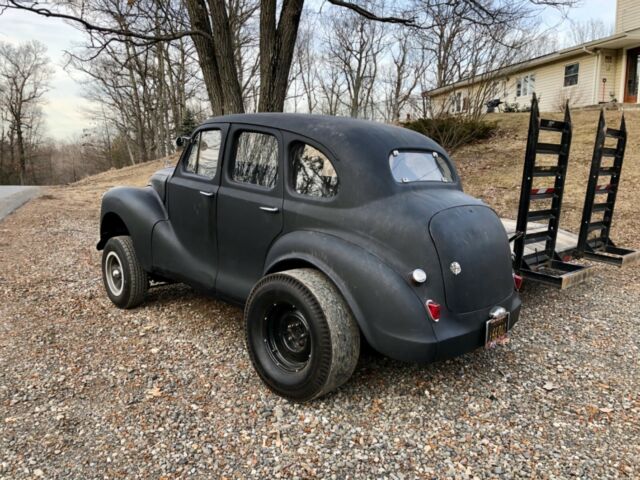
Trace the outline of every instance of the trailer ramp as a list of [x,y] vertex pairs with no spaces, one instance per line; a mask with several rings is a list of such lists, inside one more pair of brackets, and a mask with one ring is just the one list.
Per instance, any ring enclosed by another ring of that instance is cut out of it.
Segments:
[[[592,275],[591,267],[564,261],[557,249],[560,216],[572,136],[572,128],[570,112],[567,104],[563,121],[548,120],[540,118],[537,98],[534,93],[532,104],[524,166],[516,230],[511,238],[514,242],[513,249],[514,270],[523,277],[563,289],[582,282]],[[539,141],[541,130],[561,135],[559,143],[545,143]]]

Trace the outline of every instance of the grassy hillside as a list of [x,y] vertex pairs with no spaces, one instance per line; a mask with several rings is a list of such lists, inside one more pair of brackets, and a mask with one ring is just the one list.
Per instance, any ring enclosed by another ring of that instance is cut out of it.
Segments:
[[[496,209],[501,215],[512,218],[516,218],[528,126],[529,114],[524,113],[490,115],[489,119],[499,122],[500,129],[492,140],[464,147],[453,155],[463,181],[463,186],[468,193],[481,198]],[[599,115],[599,111],[578,111],[572,117],[574,128],[562,213],[561,228],[577,231],[581,216]],[[612,237],[623,245],[640,247],[637,236],[640,231],[640,216],[637,211],[640,198],[637,187],[640,183],[640,111],[636,110],[625,114],[629,134],[625,159],[614,219]],[[618,128],[622,112],[607,112],[606,116],[609,128]],[[544,132],[539,141],[559,143],[559,134]],[[544,114],[542,118],[562,119],[564,114]],[[552,179],[546,179],[548,185],[552,186]]]

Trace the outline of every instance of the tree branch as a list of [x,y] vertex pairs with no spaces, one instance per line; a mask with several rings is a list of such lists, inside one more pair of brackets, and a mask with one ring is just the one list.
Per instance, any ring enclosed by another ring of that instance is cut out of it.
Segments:
[[415,23],[415,18],[406,18],[391,16],[380,16],[354,3],[340,0],[326,0],[331,4],[349,9],[361,16],[370,20],[386,23],[400,24],[411,27],[419,27],[419,25]]
[[193,29],[165,35],[153,35],[142,32],[136,32],[126,29],[108,27],[97,25],[80,16],[53,11],[36,1],[30,2],[26,4],[17,0],[0,0],[0,14],[7,9],[27,11],[49,18],[55,18],[69,21],[77,24],[84,28],[87,32],[96,32],[109,35],[114,35],[124,38],[114,40],[119,41],[126,41],[132,39],[137,39],[152,43],[173,41],[186,37],[190,37],[196,35],[203,36],[211,39],[211,35],[203,31]]

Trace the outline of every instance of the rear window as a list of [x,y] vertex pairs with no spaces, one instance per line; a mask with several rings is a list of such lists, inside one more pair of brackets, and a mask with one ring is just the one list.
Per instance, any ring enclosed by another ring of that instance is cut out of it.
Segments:
[[396,181],[402,183],[407,183],[424,181],[449,182],[453,182],[453,174],[446,160],[436,152],[418,151],[396,151],[392,152],[389,158],[391,173]]

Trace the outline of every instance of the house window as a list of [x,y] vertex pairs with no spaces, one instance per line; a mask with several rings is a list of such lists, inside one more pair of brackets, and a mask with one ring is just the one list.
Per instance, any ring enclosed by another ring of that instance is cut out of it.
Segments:
[[573,63],[575,64],[566,65],[564,73],[564,85],[565,87],[577,85],[578,84],[579,68],[579,63]]
[[526,75],[517,79],[516,92],[516,97],[524,96],[532,95],[535,91],[535,77],[534,73],[529,75]]
[[604,62],[605,64],[605,71],[609,72],[612,71],[613,67],[613,56],[609,55],[606,55],[605,58]]
[[458,92],[453,95],[453,103],[454,111],[455,113],[459,113],[462,111],[463,107],[463,100],[462,93]]

